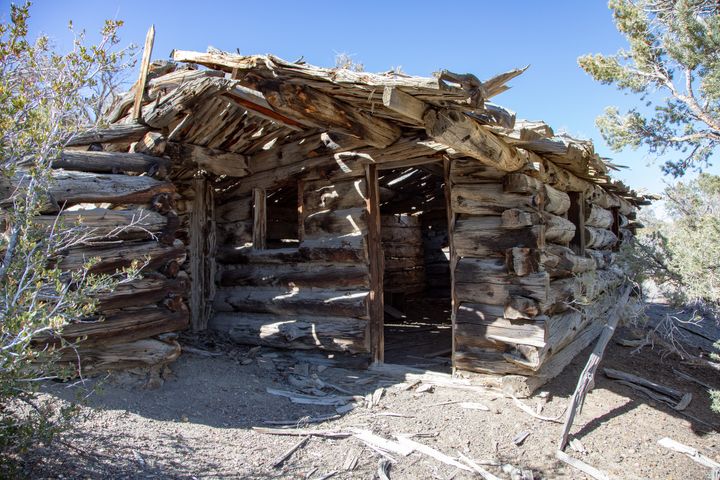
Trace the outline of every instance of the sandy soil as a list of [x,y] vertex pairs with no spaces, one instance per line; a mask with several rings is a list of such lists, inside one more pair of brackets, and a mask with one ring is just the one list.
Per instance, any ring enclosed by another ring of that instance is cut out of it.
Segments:
[[[430,392],[421,393],[365,371],[319,366],[275,350],[238,347],[215,357],[186,353],[171,367],[161,388],[144,389],[142,377],[124,374],[90,382],[86,386],[46,385],[45,396],[52,401],[71,402],[88,387],[99,386],[99,391],[88,398],[80,424],[57,441],[28,455],[24,471],[30,478],[270,478],[321,479],[334,472],[333,478],[373,478],[383,457],[355,438],[311,438],[279,467],[273,467],[274,460],[302,438],[254,432],[253,427],[268,427],[267,421],[291,421],[303,424],[302,418],[336,414],[334,406],[298,405],[281,396],[267,394],[267,388],[294,390],[320,379],[359,395],[368,395],[384,385],[384,395],[374,407],[363,406],[311,427],[342,432],[353,428],[369,430],[390,440],[401,433],[456,458],[459,452],[478,461],[497,464],[484,467],[501,478],[511,478],[507,464],[532,473],[533,478],[587,478],[553,458],[562,425],[533,418],[497,392],[477,392],[437,386]],[[709,477],[709,470],[684,456],[664,449],[656,441],[666,436],[697,449],[713,459],[720,460],[720,436],[706,424],[719,424],[720,418],[710,412],[705,389],[672,373],[674,367],[720,389],[717,373],[706,368],[688,366],[648,348],[635,354],[613,341],[602,365],[632,373],[693,394],[693,401],[684,413],[677,412],[599,374],[571,433],[580,440],[586,452],[566,451],[616,478],[688,479]],[[463,479],[475,476],[416,452],[406,456],[392,454],[391,479]],[[534,410],[541,403],[543,416],[556,417],[562,413],[590,350],[582,353],[563,375],[523,402]],[[191,340],[194,347],[209,351],[222,348],[206,338]],[[460,402],[477,402],[489,407],[489,411],[465,409]],[[530,434],[519,446],[512,440],[522,431]],[[615,339],[629,337],[629,331],[619,331]],[[357,464],[350,469],[351,459],[357,455]]]

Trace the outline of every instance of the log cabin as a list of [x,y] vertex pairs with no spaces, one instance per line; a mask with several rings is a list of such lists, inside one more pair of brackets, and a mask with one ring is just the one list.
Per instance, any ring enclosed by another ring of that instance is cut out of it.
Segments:
[[617,301],[623,273],[613,261],[620,244],[629,240],[638,226],[635,211],[649,200],[608,175],[615,166],[595,153],[592,143],[556,133],[544,122],[517,120],[515,114],[491,102],[521,70],[514,70],[481,82],[476,76],[443,71],[427,79],[393,71],[375,74],[289,62],[272,55],[243,56],[215,51],[205,53],[175,50],[170,61],[143,62],[139,81],[106,113],[105,126],[76,134],[54,164],[55,185],[42,222],[52,223],[60,204],[65,222],[81,221],[107,240],[69,249],[60,261],[63,268],[76,269],[89,257],[101,258],[94,271],[110,272],[136,259],[147,259],[143,277],[99,298],[98,317],[65,326],[63,336],[85,338],[80,348],[89,369],[162,363],[178,356],[180,347],[168,340],[168,332],[212,330],[237,343],[295,349],[315,349],[352,355],[378,364],[415,345],[448,352],[453,370],[534,381],[536,386],[556,375],[599,334],[606,320],[605,314]]

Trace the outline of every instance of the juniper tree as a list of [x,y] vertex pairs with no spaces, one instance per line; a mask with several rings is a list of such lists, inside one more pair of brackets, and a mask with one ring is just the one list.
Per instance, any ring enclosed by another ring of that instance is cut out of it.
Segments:
[[678,177],[690,170],[701,170],[711,164],[713,155],[720,145],[720,3],[715,0],[609,0],[617,29],[627,38],[630,47],[611,55],[596,54],[583,56],[578,59],[579,65],[596,80],[639,95],[642,102],[639,106],[623,113],[616,107],[608,107],[596,123],[606,141],[616,152],[626,147],[637,148],[645,145],[652,154],[675,157],[663,165],[663,172]]

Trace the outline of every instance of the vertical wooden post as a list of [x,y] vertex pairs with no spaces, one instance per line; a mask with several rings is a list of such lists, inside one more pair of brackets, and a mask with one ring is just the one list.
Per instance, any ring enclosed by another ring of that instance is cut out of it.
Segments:
[[253,235],[253,248],[256,249],[261,250],[266,248],[267,222],[266,213],[266,191],[262,188],[254,188],[253,191],[254,209],[253,228],[252,237]]
[[570,247],[579,255],[584,255],[586,242],[585,233],[585,201],[583,192],[568,192],[570,199],[570,207],[568,211],[568,218],[576,227],[574,238],[570,241]]
[[194,196],[189,226],[190,232],[190,265],[191,287],[190,297],[191,325],[194,331],[206,330],[211,311],[215,288],[215,235],[213,190],[209,182],[203,177],[195,177],[193,181]]
[[305,233],[304,224],[303,207],[304,203],[304,191],[305,181],[300,179],[297,183],[298,196],[297,199],[298,227],[298,241],[301,242],[304,240]]
[[451,362],[453,373],[455,372],[455,350],[456,315],[458,304],[455,289],[455,271],[458,259],[454,246],[454,237],[455,215],[452,208],[451,195],[451,191],[452,185],[450,171],[450,159],[446,158],[443,161],[444,182],[445,204],[447,219],[450,260],[451,298],[451,331],[452,339]]
[[136,87],[135,97],[134,101],[132,117],[135,121],[140,121],[142,113],[141,107],[146,85],[154,42],[155,30],[154,25],[151,25],[147,33],[144,48],[143,54],[140,66],[140,72]]
[[384,309],[383,288],[384,258],[381,241],[380,224],[380,213],[379,209],[380,203],[377,164],[365,165],[367,188],[366,206],[368,214],[368,230],[367,241],[369,261],[370,287],[368,306],[370,347],[372,362],[378,364],[384,362]]

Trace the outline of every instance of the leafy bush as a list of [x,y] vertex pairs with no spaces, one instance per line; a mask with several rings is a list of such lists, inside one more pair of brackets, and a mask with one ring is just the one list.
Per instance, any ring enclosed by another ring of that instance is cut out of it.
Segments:
[[137,274],[137,266],[115,275],[94,275],[89,272],[96,258],[77,271],[63,272],[57,266],[59,256],[68,249],[92,241],[92,231],[78,225],[64,225],[59,219],[50,227],[40,225],[34,218],[52,203],[47,193],[53,181],[51,164],[74,133],[98,111],[97,107],[108,100],[107,80],[123,70],[128,50],[115,51],[118,43],[117,31],[122,22],[109,21],[103,26],[101,43],[93,46],[84,45],[84,32],[76,33],[73,51],[63,54],[56,53],[45,36],[33,42],[27,38],[30,4],[10,6],[10,22],[0,24],[0,212],[6,233],[0,238],[0,465],[0,476],[7,475],[21,453],[40,441],[49,441],[69,417],[71,410],[57,411],[37,401],[36,388],[40,380],[65,377],[68,373],[58,361],[62,350],[75,347],[57,334],[63,325],[88,317],[96,308],[96,295]]

